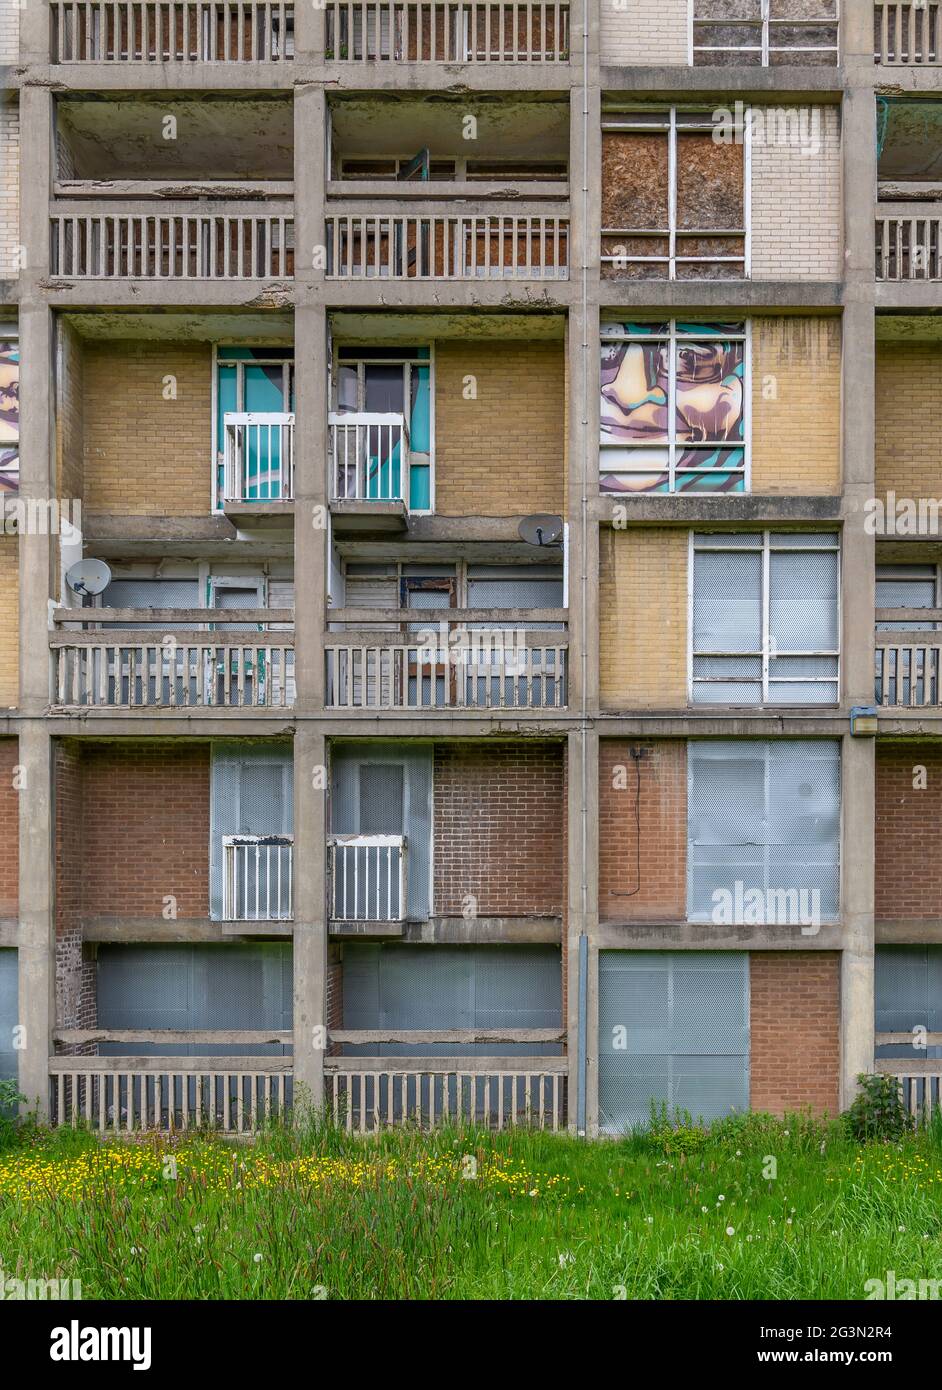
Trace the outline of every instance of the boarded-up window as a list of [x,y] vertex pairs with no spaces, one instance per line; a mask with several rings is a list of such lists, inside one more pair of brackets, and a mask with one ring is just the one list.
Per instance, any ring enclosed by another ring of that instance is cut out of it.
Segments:
[[838,0],[693,0],[693,61],[695,65],[741,66],[836,65],[838,58]]
[[606,277],[690,279],[741,278],[745,273],[744,147],[741,129],[730,127],[728,140],[716,140],[717,124],[712,114],[671,110],[667,112],[633,112],[605,118],[602,139],[602,266]]

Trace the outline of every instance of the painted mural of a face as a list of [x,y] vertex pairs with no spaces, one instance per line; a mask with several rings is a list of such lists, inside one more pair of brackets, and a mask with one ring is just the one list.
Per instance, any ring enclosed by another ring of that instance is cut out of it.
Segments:
[[17,348],[9,344],[0,344],[0,487],[13,490],[18,487],[19,405],[19,353]]
[[[604,345],[601,368],[601,431],[603,444],[666,445],[669,441],[668,393],[670,344],[662,341],[634,342]],[[742,444],[743,389],[742,382],[743,344],[737,341],[679,341],[676,346],[676,386],[675,441],[687,444],[719,443]],[[664,485],[666,478],[645,472],[634,478],[624,473],[618,491],[649,491]],[[660,450],[649,459],[657,470],[664,466]],[[689,459],[686,452],[678,462],[678,468]],[[647,462],[639,452],[638,463]]]

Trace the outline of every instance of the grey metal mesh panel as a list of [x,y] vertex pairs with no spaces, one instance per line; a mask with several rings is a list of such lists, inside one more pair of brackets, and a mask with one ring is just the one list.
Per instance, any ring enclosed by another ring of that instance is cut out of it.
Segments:
[[404,795],[404,832],[407,837],[407,887],[408,915],[411,920],[427,920],[431,907],[430,863],[431,859],[431,813],[432,751],[430,746],[414,746],[406,750],[400,745],[371,744],[358,746],[334,745],[331,757],[331,788],[330,828],[332,834],[396,833],[363,830],[363,816],[369,825],[369,810],[361,804],[360,767],[365,764],[373,766],[384,763],[402,768]]
[[[557,947],[514,947],[423,946],[349,943],[345,946],[343,976],[344,1027],[352,1029],[365,1028],[439,1029],[516,1027],[561,1028],[561,963]],[[351,1045],[344,1048],[348,1054],[438,1056],[475,1053],[505,1055],[559,1055],[559,1044],[525,1044],[431,1045]]]
[[789,553],[771,553],[770,558],[769,589],[769,619],[772,650],[835,650],[838,644],[837,620],[838,558],[836,553],[796,552]]
[[617,1133],[648,1122],[651,1103],[683,1108],[707,1120],[748,1107],[749,1075],[749,1009],[748,956],[743,953],[632,952],[602,951],[599,955],[599,1088],[600,1121],[604,1131]]
[[761,555],[754,553],[697,553],[695,555],[693,609],[694,651],[744,652],[762,649],[761,589]]
[[[292,1012],[291,944],[279,942],[212,946],[100,946],[98,956],[98,1024],[104,1029],[290,1029]],[[282,1045],[214,1045],[198,1042],[191,1044],[101,1044],[101,1055],[227,1056],[281,1054],[288,1050]]]
[[[876,608],[921,607],[931,608],[935,606],[936,588],[936,569],[934,565],[877,566],[875,604]],[[877,631],[910,630],[931,630],[938,625],[930,622],[909,622],[901,620],[877,623]]]
[[291,746],[282,744],[217,743],[213,745],[211,768],[211,911],[214,916],[221,916],[223,892],[223,837],[237,835],[291,835],[293,831],[293,756]]
[[714,909],[714,892],[721,888],[733,893],[737,882],[749,889],[818,890],[821,916],[836,916],[838,905],[840,800],[840,751],[836,741],[791,740],[771,742],[720,741],[688,744],[688,916],[708,920]]
[[401,764],[372,764],[366,763],[359,766],[360,832],[364,834],[402,834],[404,829],[404,769]]
[[[532,573],[522,569],[519,575],[508,575],[495,567],[469,566],[467,580],[468,606],[472,608],[559,608],[563,606],[563,581],[561,567],[553,574]],[[528,622],[527,627],[532,630],[561,628],[562,624]]]
[[[932,1032],[942,1032],[942,946],[903,946],[899,947],[877,947],[875,954],[875,1032],[907,1032],[920,1027]],[[942,1057],[942,1047],[914,1048],[910,1043],[885,1044],[877,1048],[876,1056],[914,1060]]]
[[[199,586],[197,579],[157,579],[135,578],[113,580],[104,591],[102,597],[102,606],[118,608],[153,608],[200,607]],[[120,627],[128,629],[152,630],[165,628],[166,624],[143,623],[120,623]],[[184,629],[196,629],[199,624],[181,624]]]
[[16,949],[0,949],[0,1079],[16,1078],[18,1070],[18,1055],[13,1047],[13,1031],[18,1022],[18,958]]

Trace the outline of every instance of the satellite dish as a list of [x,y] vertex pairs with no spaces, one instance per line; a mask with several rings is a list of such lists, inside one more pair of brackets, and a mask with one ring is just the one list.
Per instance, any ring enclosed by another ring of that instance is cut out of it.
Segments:
[[560,545],[564,529],[562,518],[558,515],[546,514],[534,514],[522,518],[518,528],[519,536],[529,544],[542,547]]
[[67,571],[65,576],[67,584],[72,591],[84,598],[101,594],[111,581],[111,570],[104,561],[88,558],[73,564]]

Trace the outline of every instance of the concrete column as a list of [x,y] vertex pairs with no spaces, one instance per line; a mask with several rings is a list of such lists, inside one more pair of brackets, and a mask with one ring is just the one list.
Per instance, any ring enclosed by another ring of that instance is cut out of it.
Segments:
[[317,1109],[323,1104],[326,1037],[326,988],[327,941],[325,863],[327,786],[326,739],[311,723],[301,723],[294,741],[294,870],[293,879],[294,913],[293,959],[294,996],[293,1035],[296,1102],[302,1100]]
[[[49,63],[51,53],[50,44],[51,31],[50,24],[50,8],[46,0],[21,0],[19,16],[19,64],[45,65]],[[27,181],[21,178],[21,187]],[[24,169],[30,166],[22,165]]]
[[592,1135],[597,1124],[598,1076],[597,997],[594,942],[598,920],[598,733],[587,728],[569,733],[567,750],[568,820],[567,908],[565,941],[567,980],[567,1019],[569,1070],[569,1128],[576,1129],[578,1086],[578,1050],[580,997],[579,984],[579,938],[585,934],[589,943],[588,995],[585,1021],[587,1040],[586,1105],[586,1133]]
[[55,929],[53,883],[53,853],[52,742],[42,722],[30,720],[21,724],[18,753],[22,784],[19,793],[19,858],[18,1019],[23,1029],[23,1050],[19,1052],[19,1089],[26,1098],[26,1109],[37,1109],[42,1116],[48,1114],[48,1061],[52,1051],[52,1033],[56,1020],[55,969]]

